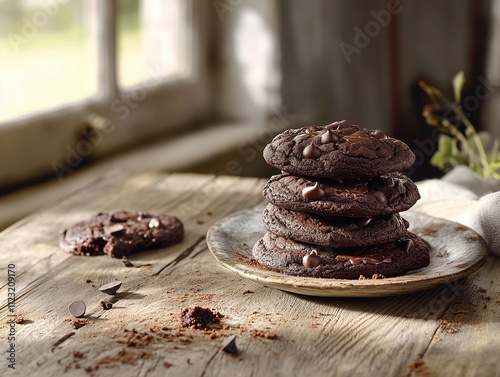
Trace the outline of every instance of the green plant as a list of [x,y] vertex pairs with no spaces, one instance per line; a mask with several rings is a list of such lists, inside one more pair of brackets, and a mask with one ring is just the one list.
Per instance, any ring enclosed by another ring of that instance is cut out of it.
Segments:
[[465,74],[461,71],[453,77],[454,102],[447,99],[437,88],[419,80],[419,85],[430,98],[431,104],[424,105],[422,114],[428,125],[439,128],[442,132],[439,138],[437,150],[431,158],[431,164],[445,172],[458,165],[467,165],[483,178],[494,178],[500,181],[500,155],[499,150],[500,142],[497,138],[493,139],[488,132],[478,132],[474,126],[463,113],[460,103],[462,90],[465,82]]

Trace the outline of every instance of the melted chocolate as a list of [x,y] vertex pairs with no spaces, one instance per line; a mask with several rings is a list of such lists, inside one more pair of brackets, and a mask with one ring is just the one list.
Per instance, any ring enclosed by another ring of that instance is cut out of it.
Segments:
[[387,262],[391,262],[392,258],[388,257],[387,258],[380,254],[366,254],[357,256],[345,255],[337,255],[336,258],[338,260],[349,260],[352,265],[355,265],[363,263],[364,264],[379,264]]
[[400,239],[402,240],[397,240],[397,246],[403,251],[407,253],[408,252],[413,248],[414,244],[414,242],[410,239]]
[[323,198],[326,194],[326,191],[322,188],[320,187],[319,182],[316,182],[314,186],[310,186],[306,187],[302,190],[302,194],[304,198],[311,200],[319,200]]
[[309,145],[305,147],[302,153],[305,158],[310,159],[318,159],[321,155],[321,149],[313,145]]
[[318,255],[316,250],[314,250],[309,254],[305,255],[302,260],[302,264],[307,268],[313,268],[318,266],[321,262],[321,257]]
[[369,135],[364,131],[363,130],[359,130],[352,134],[343,136],[344,139],[348,141],[355,142],[367,142],[372,143],[372,142]]
[[372,194],[376,199],[379,203],[384,204],[388,203],[387,202],[387,198],[385,194],[381,191],[374,191]]
[[305,132],[306,134],[315,136],[320,134],[319,133],[319,132],[312,129],[306,129]]
[[368,225],[372,220],[372,218],[367,218],[363,219],[359,219],[354,223],[359,227],[364,227]]
[[376,153],[372,150],[367,148],[363,145],[360,146],[360,147],[352,152],[355,156],[361,156],[366,157],[372,159],[378,158],[377,153]]
[[378,139],[388,139],[387,135],[382,131],[377,129],[378,130],[375,130],[370,134],[374,137]]
[[354,126],[350,124],[346,121],[344,120],[342,121],[333,123],[332,125],[336,125],[334,124],[339,123],[336,128],[338,130],[346,129],[351,127]]
[[357,194],[364,194],[368,192],[368,190],[367,185],[359,183],[361,184],[356,184],[343,186],[339,186],[335,187],[336,190],[341,191],[346,191],[350,193]]

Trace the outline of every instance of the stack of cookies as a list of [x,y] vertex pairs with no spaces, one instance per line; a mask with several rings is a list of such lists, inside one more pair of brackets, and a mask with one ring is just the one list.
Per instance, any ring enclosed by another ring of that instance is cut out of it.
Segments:
[[274,138],[264,151],[264,157],[267,163],[282,170],[282,174],[271,177],[262,192],[269,203],[263,214],[263,220],[268,232],[253,247],[253,257],[269,269],[287,274],[311,277],[349,279],[380,278],[399,275],[429,265],[429,248],[421,238],[407,230],[409,223],[398,214],[413,206],[420,197],[417,187],[409,178],[398,172],[411,166],[416,158],[405,143],[385,135],[383,131],[363,129],[342,120],[323,127],[314,126],[287,130]]

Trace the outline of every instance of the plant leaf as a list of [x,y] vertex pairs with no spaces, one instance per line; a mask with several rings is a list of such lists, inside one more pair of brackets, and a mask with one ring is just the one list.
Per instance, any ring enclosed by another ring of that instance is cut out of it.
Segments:
[[460,103],[461,99],[461,94],[463,87],[465,83],[465,76],[463,71],[460,71],[453,77],[452,82],[454,93],[455,101],[456,103]]

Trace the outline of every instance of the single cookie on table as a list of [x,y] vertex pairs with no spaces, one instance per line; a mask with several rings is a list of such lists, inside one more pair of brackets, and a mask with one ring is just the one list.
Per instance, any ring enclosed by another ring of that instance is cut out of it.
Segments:
[[391,277],[401,275],[407,272],[427,266],[430,262],[428,245],[420,237],[408,231],[404,236],[397,240],[389,243],[378,245],[356,248],[333,248],[302,243],[287,239],[271,233],[266,233],[254,246],[252,255],[262,265],[271,270],[290,275],[319,278],[354,279],[376,275],[382,275],[386,277]]
[[420,197],[416,185],[407,177],[399,173],[391,173],[380,177],[360,179],[344,179],[341,184],[338,180],[305,177],[285,174],[272,176],[263,189],[263,195],[268,201],[276,206],[286,208],[290,210],[349,217],[367,217],[390,214],[405,211],[415,204]]
[[387,136],[382,131],[363,129],[346,121],[339,121],[326,126],[313,126],[287,130],[277,136],[265,147],[263,155],[267,163],[287,173],[327,178],[342,178],[373,177],[405,169],[411,166],[415,160],[415,155],[404,142]]
[[77,255],[90,256],[106,254],[114,258],[119,258],[140,250],[170,246],[182,241],[184,234],[183,226],[180,220],[175,217],[161,214],[154,214],[139,212],[118,211],[111,213],[99,213],[88,219],[77,223],[62,232],[59,243],[63,250]]
[[398,214],[361,218],[352,218],[323,215],[294,211],[268,204],[263,213],[262,219],[267,230],[279,236],[301,242],[334,247],[356,247],[387,243],[395,240],[401,237],[406,233],[409,223]]

